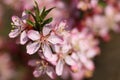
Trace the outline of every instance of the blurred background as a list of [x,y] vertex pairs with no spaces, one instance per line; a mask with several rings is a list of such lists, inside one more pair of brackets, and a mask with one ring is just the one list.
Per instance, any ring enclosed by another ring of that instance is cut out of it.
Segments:
[[[34,1],[30,0],[0,0],[0,80],[49,80],[47,76],[43,76],[40,78],[34,78],[33,74],[32,73],[34,69],[32,67],[28,66],[28,61],[34,57],[35,56],[29,56],[26,52],[25,46],[18,45],[17,40],[18,39],[10,39],[8,36],[9,33],[11,29],[11,17],[14,15],[21,17],[22,11],[25,9],[31,9],[32,3]],[[110,38],[106,40],[106,38],[102,36],[102,38],[99,37],[100,42],[99,46],[101,50],[101,51],[100,55],[96,56],[94,59],[94,61],[96,68],[94,72],[92,77],[84,80],[120,80],[120,38],[120,34],[118,31],[110,30],[109,33]],[[98,1],[99,5],[102,5],[102,8],[99,6],[92,7],[90,10],[92,9],[96,11],[92,12],[88,12],[90,11],[86,9],[88,7],[84,4],[85,5],[81,7],[79,5],[83,5],[79,2],[84,0],[38,0],[39,3],[44,5],[49,4],[53,6],[55,6],[55,4],[50,3],[54,1],[59,1],[63,2],[66,6],[63,6],[63,4],[59,3],[60,10],[59,8],[56,13],[58,13],[59,14],[54,17],[57,19],[59,15],[59,17],[63,17],[63,13],[66,19],[69,19],[70,24],[75,25],[73,26],[79,25],[78,29],[79,28],[80,29],[85,26],[83,24],[86,17],[89,17],[87,13],[93,14],[92,15],[92,16],[100,14],[105,15],[105,14],[101,12],[101,11],[105,9],[105,6],[110,5],[114,5],[114,9],[116,9],[117,13],[120,13],[120,0],[108,0],[108,2],[104,0],[99,0],[101,1],[95,0]],[[80,12],[79,14],[80,18],[78,20],[77,15],[78,17],[77,13]],[[74,6],[79,3],[80,3],[77,8]],[[63,80],[59,78],[58,78],[57,80]],[[76,10],[76,14],[74,11],[72,10]],[[52,12],[51,15],[54,15]],[[89,1],[90,0],[86,0],[85,1]],[[105,28],[106,26],[102,27]],[[39,2],[43,1],[42,2],[42,3]],[[102,24],[104,23],[99,23]],[[117,7],[116,5],[117,3]]]

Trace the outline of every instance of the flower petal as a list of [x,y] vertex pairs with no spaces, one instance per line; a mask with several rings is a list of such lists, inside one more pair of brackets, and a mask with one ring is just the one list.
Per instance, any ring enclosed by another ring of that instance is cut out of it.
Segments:
[[22,21],[19,17],[15,16],[12,16],[12,20],[14,24],[14,25],[19,26],[20,26],[24,23]]
[[58,55],[54,54],[52,54],[52,57],[47,59],[47,62],[48,60],[51,64],[56,65],[57,59],[58,59]]
[[27,32],[29,33],[27,35],[29,36],[27,37],[34,41],[37,40],[41,39],[40,38],[40,35],[38,31],[33,30],[31,30]]
[[23,11],[22,15],[22,19],[24,23],[26,23],[26,19],[27,20],[29,16],[26,12],[27,11]]
[[34,77],[38,77],[42,75],[44,71],[41,69],[42,70],[36,69],[35,69],[33,73]]
[[60,45],[53,45],[53,48],[52,49],[57,53],[61,52],[60,51]]
[[33,42],[35,43],[30,43],[26,46],[27,52],[27,53],[31,55],[38,51],[38,50],[40,47],[40,43],[38,42]]
[[63,71],[64,64],[63,60],[60,59],[57,64],[56,67],[56,73],[58,76],[62,75]]
[[94,68],[94,63],[83,54],[80,54],[79,56],[80,60],[88,70],[93,70]]
[[65,61],[68,65],[72,66],[76,64],[74,60],[69,56],[67,56],[65,57]]
[[99,50],[97,48],[95,49],[91,49],[86,52],[86,56],[91,59],[92,58],[96,56],[97,54],[98,56]]
[[37,62],[39,62],[39,60],[35,59],[28,61],[28,65],[34,67],[38,65]]
[[45,36],[49,34],[51,30],[51,29],[49,25],[44,27],[43,28],[43,35]]
[[62,43],[62,39],[58,36],[53,34],[49,36],[47,40],[53,44],[58,44]]
[[52,52],[50,46],[48,44],[44,43],[42,47],[43,53],[45,57],[45,58],[50,59],[48,58],[52,57]]
[[78,56],[80,60],[82,63],[85,63],[89,60],[87,58],[84,54],[80,53],[82,54],[78,54]]
[[9,33],[9,37],[12,38],[13,38],[17,37],[20,33],[21,31],[19,29],[15,29],[13,30]]
[[41,49],[38,51],[38,53],[40,57],[40,58],[45,59],[45,55],[44,57],[43,52]]
[[62,32],[65,30],[66,25],[66,21],[63,21],[59,23],[60,24],[55,27],[57,31],[61,33]]
[[51,79],[55,79],[56,75],[55,77],[55,72],[53,68],[53,67],[48,66],[46,72],[46,73]]
[[75,61],[78,61],[79,59],[78,54],[77,56],[78,53],[73,52],[71,56]]
[[94,70],[94,63],[90,60],[89,60],[85,63],[84,64],[84,65],[87,69],[91,71]]
[[23,31],[20,36],[20,42],[23,46],[28,40],[28,39],[26,31]]
[[71,45],[69,44],[65,44],[67,43],[63,44],[62,51],[63,54],[69,53],[67,52],[71,49]]

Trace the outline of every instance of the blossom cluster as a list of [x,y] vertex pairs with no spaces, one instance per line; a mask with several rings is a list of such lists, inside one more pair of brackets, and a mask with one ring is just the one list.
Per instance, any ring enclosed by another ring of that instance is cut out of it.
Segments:
[[[110,37],[109,33],[111,30],[118,33],[119,31],[120,33],[120,24],[119,26],[120,20],[120,10],[119,12],[120,8],[120,1],[110,0],[89,0],[91,1],[87,0],[83,0],[85,1],[78,1],[77,6],[78,9],[83,11],[88,14],[85,19],[84,21],[86,25],[93,34],[101,37],[102,39],[103,37],[103,40],[107,41],[111,38]],[[88,12],[86,11],[91,10]]]
[[31,60],[29,63],[29,65],[36,67],[33,73],[35,77],[38,77],[46,73],[50,78],[54,79],[56,75],[61,76],[63,75],[64,68],[66,65],[70,72],[73,73],[77,73],[81,74],[81,69],[84,69],[84,74],[88,71],[93,71],[94,69],[94,65],[92,61],[92,60],[99,52],[98,43],[99,43],[97,39],[95,39],[93,35],[86,32],[86,30],[84,30],[81,32],[80,32],[75,28],[71,30],[67,28],[69,28],[66,21],[61,21],[59,24],[53,25],[49,23],[52,21],[52,18],[48,18],[48,19],[45,18],[47,15],[53,8],[46,10],[46,8],[41,9],[40,12],[37,4],[35,1],[36,5],[33,12],[27,10],[22,13],[22,17],[20,18],[17,16],[13,16],[12,18],[12,22],[11,24],[13,28],[9,34],[10,39],[11,38],[20,37],[20,44],[25,45],[26,45],[27,54],[31,55],[36,54],[40,55],[39,56],[39,59],[35,60]]
[[[17,16],[12,16],[12,22],[11,24],[13,28],[9,34],[9,38],[14,38],[19,37],[19,41],[21,45],[26,45],[26,53],[30,55],[34,55],[38,54],[39,58],[32,60],[31,59],[28,63],[29,65],[35,67],[35,71],[34,69],[33,74],[36,78],[44,74],[46,74],[53,79],[57,77],[55,76],[60,76],[64,79],[68,78],[68,76],[70,76],[75,80],[81,80],[85,77],[91,77],[93,72],[95,68],[93,61],[93,58],[100,53],[98,36],[99,38],[100,36],[104,40],[108,41],[110,37],[109,35],[109,31],[112,30],[116,32],[120,32],[120,11],[119,13],[120,8],[119,1],[115,0],[70,0],[66,1],[58,0],[37,0],[36,4],[33,8],[32,5],[32,1],[28,2],[30,0],[18,0],[20,5],[21,5],[22,9],[25,9],[22,14],[22,17],[20,18]],[[14,2],[17,0],[8,0]],[[47,6],[43,8],[42,9],[43,6]],[[46,7],[48,8],[50,9],[46,9]]]
[[[55,6],[56,8],[48,15],[51,16],[52,16],[54,20],[53,19],[52,23],[59,23],[61,19],[66,19],[68,20],[70,25],[72,25],[73,28],[74,26],[74,25],[78,24],[77,27],[81,29],[81,27],[87,27],[94,35],[102,38],[103,40],[108,41],[109,41],[110,37],[109,33],[111,30],[116,32],[120,32],[120,26],[119,28],[120,18],[120,11],[119,13],[120,7],[120,1],[116,0],[71,0],[67,1],[57,0],[35,0],[37,1],[40,8],[43,6],[46,6],[48,8],[53,7]],[[31,0],[32,1],[27,0],[18,0],[16,4],[16,0],[9,0],[9,5],[11,2],[11,6],[21,5],[19,9],[32,9],[33,3],[33,1]],[[7,1],[5,0],[4,3],[7,4],[8,0]],[[28,1],[29,1],[29,5],[28,2]],[[14,8],[16,8],[15,6]]]

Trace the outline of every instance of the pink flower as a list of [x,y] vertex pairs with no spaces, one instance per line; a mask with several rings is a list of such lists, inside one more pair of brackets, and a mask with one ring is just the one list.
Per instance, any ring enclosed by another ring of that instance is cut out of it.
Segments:
[[27,33],[26,31],[23,31],[20,36],[20,44],[24,45],[28,40]]
[[61,75],[62,75],[65,63],[66,64],[70,66],[72,66],[76,64],[74,60],[72,58],[69,53],[70,53],[71,47],[69,44],[64,44],[61,46],[57,45],[55,46],[55,50],[58,56],[59,56],[58,61],[56,67],[56,74],[60,76]]
[[41,46],[41,48],[45,57],[47,58],[51,57],[52,53],[50,46],[52,44],[60,44],[62,40],[61,41],[60,37],[51,32],[51,28],[50,30],[49,26],[44,26],[46,27],[43,27],[42,33],[37,32],[39,31],[32,30],[28,31],[28,38],[32,40],[33,41],[35,41],[33,43],[29,43],[27,46],[27,53],[29,54],[33,54],[39,50]]
[[97,48],[98,46],[98,41],[95,39],[94,39],[93,35],[89,34],[89,35],[84,31],[79,32],[75,29],[73,29],[73,31],[71,33],[71,42],[73,50],[72,57],[73,59],[79,63],[79,65],[81,65],[87,69],[90,70],[94,70],[94,65],[92,61],[92,58],[96,56],[99,52],[99,49]]
[[[102,37],[103,38],[108,35],[110,34],[108,34],[109,32],[109,26],[108,25],[105,17],[101,15],[95,15],[91,18],[88,18],[86,21],[87,28],[88,26],[91,31],[92,32],[96,35]],[[102,23],[102,24],[101,25],[101,23]]]
[[[12,23],[13,28],[15,28],[9,33],[9,36],[10,38],[14,38],[17,37],[18,35],[20,35],[20,42],[21,44],[25,44],[28,41],[27,34],[26,34],[26,31],[24,31],[24,30],[26,26],[25,25],[26,24],[26,20],[28,18],[28,15],[25,12],[22,13],[22,18],[19,18],[20,17],[14,16],[12,18],[13,23]],[[21,34],[21,35],[20,34]]]
[[117,13],[116,9],[117,8],[115,8],[111,5],[107,5],[105,9],[105,15],[106,19],[109,29],[111,29],[116,32],[120,32],[120,28],[119,24],[120,20],[120,12],[118,11]]
[[13,24],[13,28],[15,29],[11,31],[9,35],[10,38],[14,38],[18,36],[24,28],[23,22],[22,21],[19,17],[15,16],[13,16],[12,18]]
[[66,22],[67,21],[62,21],[57,25],[56,25],[54,29],[57,34],[64,36],[67,34],[65,33],[68,33],[66,29],[68,26]]
[[52,66],[49,65],[46,61],[40,60],[31,60],[31,62],[30,60],[28,64],[33,67],[36,67],[33,73],[33,74],[35,77],[39,77],[45,74],[46,74],[52,79],[54,79],[56,76],[55,72]]
[[47,61],[53,65],[56,65],[58,57],[56,54],[52,54],[51,58],[47,58],[43,55],[43,51],[41,50],[39,50],[38,53],[42,60],[43,59]]

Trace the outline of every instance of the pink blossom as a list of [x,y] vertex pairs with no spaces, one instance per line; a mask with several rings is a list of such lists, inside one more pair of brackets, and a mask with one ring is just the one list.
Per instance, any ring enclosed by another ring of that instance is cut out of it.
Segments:
[[18,36],[19,34],[20,36],[20,42],[21,44],[25,44],[28,40],[25,29],[26,27],[25,23],[26,25],[26,18],[27,20],[28,16],[24,11],[22,14],[22,18],[16,17],[18,16],[13,16],[12,19],[13,22],[12,25],[14,29],[9,33],[9,37],[12,38],[14,38]]
[[[87,18],[86,23],[87,27],[91,28],[90,29],[94,34],[103,38],[107,35],[108,35],[109,31],[109,28],[106,21],[105,17],[101,15],[95,15],[91,18]],[[101,25],[101,23],[102,23],[102,24]]]
[[50,66],[47,62],[40,60],[31,60],[30,62],[29,60],[29,65],[33,67],[36,67],[33,73],[33,74],[35,77],[39,77],[45,74],[46,74],[52,79],[54,79],[56,75],[55,76],[55,72],[52,66]]
[[42,59],[46,60],[51,63],[51,64],[56,65],[58,57],[56,54],[52,54],[51,58],[47,58],[43,55],[43,51],[41,50],[39,50],[38,53],[41,58]]
[[56,74],[60,76],[61,75],[62,75],[65,63],[66,64],[70,66],[75,65],[76,64],[74,60],[73,60],[69,54],[70,49],[71,51],[71,46],[70,45],[65,43],[66,44],[64,44],[61,46],[57,46],[56,44],[55,49],[55,50],[58,56],[59,56],[58,61],[56,65]]
[[45,26],[44,28],[43,26],[43,30],[42,33],[40,33],[37,31],[33,30],[29,30],[28,33],[28,38],[32,40],[33,41],[35,41],[33,43],[29,43],[27,46],[27,53],[29,54],[33,54],[39,50],[41,46],[41,48],[45,57],[48,58],[52,55],[52,52],[50,46],[52,44],[58,44],[62,41],[58,36],[51,32],[51,28],[50,30],[49,26]]
[[105,9],[105,16],[109,29],[110,29],[116,32],[120,32],[120,24],[119,26],[120,18],[120,12],[119,11],[117,12],[115,8],[111,5],[107,5]]
[[80,63],[78,64],[81,65],[85,67],[90,70],[94,70],[94,65],[91,59],[92,58],[98,54],[99,52],[99,50],[96,50],[96,48],[98,44],[97,39],[96,41],[92,35],[85,34],[87,33],[83,31],[84,32],[79,32],[75,29],[74,31],[74,28],[71,35],[72,39],[71,37],[71,41],[73,48],[74,52],[73,52],[72,56],[74,59],[75,60]]

